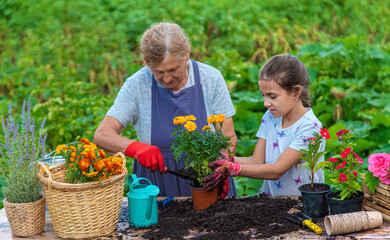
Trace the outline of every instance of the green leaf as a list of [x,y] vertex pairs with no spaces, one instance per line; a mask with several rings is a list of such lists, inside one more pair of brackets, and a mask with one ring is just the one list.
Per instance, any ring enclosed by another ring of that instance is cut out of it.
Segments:
[[364,180],[366,184],[370,190],[373,195],[375,193],[375,189],[380,182],[379,178],[375,177],[372,172],[368,171],[367,171],[364,176]]

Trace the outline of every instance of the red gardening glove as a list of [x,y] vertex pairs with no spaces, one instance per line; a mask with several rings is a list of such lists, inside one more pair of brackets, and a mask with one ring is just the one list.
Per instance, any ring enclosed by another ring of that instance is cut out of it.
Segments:
[[160,169],[160,173],[164,173],[168,170],[167,169],[164,165],[164,159],[158,147],[137,141],[135,141],[128,146],[125,152],[126,155],[135,159],[143,166],[147,168],[150,168],[152,172],[154,172],[158,169]]
[[[223,199],[227,196],[230,189],[230,185],[228,177],[227,179],[219,184],[219,195],[221,199]],[[235,162],[234,157],[231,155],[225,152],[221,152],[223,151],[220,152],[224,159],[228,160],[230,162]]]
[[209,175],[202,179],[202,182],[205,183],[204,188],[207,190],[211,190],[215,187],[220,183],[226,180],[230,176],[234,177],[238,175],[241,170],[241,164],[227,161],[228,160],[220,159],[222,160],[217,160],[208,164],[208,167],[213,168],[215,168],[213,172]]

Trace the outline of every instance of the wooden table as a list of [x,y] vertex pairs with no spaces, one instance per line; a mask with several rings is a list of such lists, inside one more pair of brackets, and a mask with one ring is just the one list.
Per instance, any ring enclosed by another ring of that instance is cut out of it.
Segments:
[[[323,229],[323,233],[321,235],[317,235],[312,232],[304,230],[301,230],[280,236],[274,237],[274,239],[343,239],[390,239],[390,223],[385,221],[381,227],[368,231],[361,232],[335,236],[328,236],[326,233],[323,222],[316,223]],[[46,222],[45,231],[40,235],[35,236],[27,238],[16,237],[12,236],[11,232],[4,209],[0,209],[0,240],[5,240],[9,239],[20,240],[32,239],[47,240],[59,240],[63,239],[55,235],[49,213],[46,211]],[[118,233],[117,231],[113,232],[111,236],[95,238],[94,239],[104,240],[107,239],[144,239],[141,237],[142,233],[140,230],[131,229],[127,234]],[[118,222],[117,229],[129,229],[129,222]],[[127,198],[123,198],[123,208],[127,210]]]

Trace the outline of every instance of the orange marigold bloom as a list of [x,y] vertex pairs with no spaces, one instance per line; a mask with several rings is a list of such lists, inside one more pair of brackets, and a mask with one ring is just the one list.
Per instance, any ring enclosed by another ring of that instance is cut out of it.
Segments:
[[184,117],[186,121],[195,121],[196,119],[197,118],[193,115],[188,115],[190,116],[186,116]]
[[89,168],[90,164],[89,160],[87,159],[84,159],[80,160],[79,164],[79,168],[83,171],[87,170]]
[[69,149],[69,147],[63,144],[64,145],[58,145],[56,148],[56,153],[59,154],[60,154],[61,150],[65,151],[65,150]]
[[86,171],[84,171],[83,170],[82,175],[86,175]]
[[106,152],[105,154],[104,150],[100,149],[98,150],[100,157],[101,158],[103,159],[106,158]]
[[76,152],[72,152],[71,155],[71,157],[75,158],[76,156]]
[[224,114],[220,114],[219,116],[218,114],[218,121],[219,123],[223,123],[225,120],[225,115]]
[[77,151],[76,147],[72,146],[70,146],[69,149],[73,151]]
[[197,126],[196,123],[195,123],[191,121],[187,121],[185,125],[184,126],[188,131],[189,132],[196,130]]
[[203,127],[202,130],[203,131],[209,130],[213,129],[209,126],[207,125]]
[[181,116],[177,116],[179,117],[175,117],[173,121],[173,124],[176,125],[181,125],[185,123],[186,121],[185,117]]
[[[49,166],[47,165],[44,166],[49,170]],[[42,168],[42,172],[45,172],[45,169]]]
[[84,138],[83,138],[78,142],[83,143],[86,145],[91,145],[91,143],[88,139]]
[[72,162],[73,162],[77,159],[75,157],[71,157],[70,160]]
[[114,164],[110,161],[111,160],[107,158],[107,159],[104,160],[104,163],[107,169],[110,170],[112,169],[113,165]]
[[75,164],[71,163],[68,165],[72,168],[75,166],[73,165]]
[[105,164],[103,160],[99,160],[95,162],[94,167],[98,172],[102,171],[105,166]]

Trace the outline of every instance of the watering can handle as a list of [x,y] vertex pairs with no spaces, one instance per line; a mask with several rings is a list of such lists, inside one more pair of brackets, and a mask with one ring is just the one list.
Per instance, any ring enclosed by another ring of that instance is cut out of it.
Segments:
[[133,189],[133,185],[137,182],[141,180],[145,180],[149,182],[150,186],[151,185],[153,184],[146,178],[136,178],[138,177],[134,174],[130,175],[128,179],[128,184],[131,192]]

